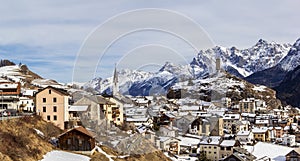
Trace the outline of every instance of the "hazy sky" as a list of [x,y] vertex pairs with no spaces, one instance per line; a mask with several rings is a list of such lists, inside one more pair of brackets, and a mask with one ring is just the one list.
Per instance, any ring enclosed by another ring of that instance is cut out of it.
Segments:
[[[227,47],[247,48],[253,46],[260,38],[281,43],[294,43],[300,36],[299,6],[300,1],[289,0],[285,1],[279,0],[251,0],[247,1],[235,0],[218,1],[196,0],[192,1],[160,0],[130,0],[102,1],[97,0],[83,1],[76,0],[64,1],[36,1],[32,0],[22,1],[2,1],[0,7],[0,51],[1,59],[9,59],[17,63],[21,62],[28,65],[30,69],[44,77],[53,79],[63,82],[71,82],[75,61],[86,59],[77,57],[84,44],[99,27],[122,13],[145,8],[152,8],[165,9],[185,16],[196,22],[211,41],[216,45]],[[124,35],[110,46],[103,57],[90,57],[86,62],[93,58],[98,64],[89,67],[93,72],[86,76],[82,73],[76,73],[84,78],[77,81],[89,80],[91,75],[96,76],[109,77],[115,64],[124,67],[140,69],[144,66],[151,65],[159,66],[165,61],[173,61],[177,63],[185,63],[190,61],[197,52],[183,40],[169,33],[155,30],[143,30]],[[111,25],[104,35],[100,40],[109,40],[110,36],[127,27],[129,23],[137,25],[149,19],[144,19],[141,13],[137,19],[123,18],[124,23],[119,23],[115,25]],[[187,35],[192,35],[194,31],[190,29],[190,25],[183,25],[172,26],[173,20],[167,20],[159,16],[149,22],[161,23],[185,31]],[[144,59],[150,60],[148,64],[143,63]],[[96,45],[103,45],[102,41],[98,41]],[[159,57],[157,61],[151,59]]]

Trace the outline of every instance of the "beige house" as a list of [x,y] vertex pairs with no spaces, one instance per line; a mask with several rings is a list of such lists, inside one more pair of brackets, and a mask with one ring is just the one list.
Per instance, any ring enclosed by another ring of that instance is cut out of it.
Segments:
[[221,144],[220,145],[219,158],[222,159],[223,159],[231,155],[232,153],[233,155],[233,148],[236,147],[237,147],[241,144],[236,140],[223,140]]
[[94,121],[100,123],[100,120],[107,119],[108,122],[114,124],[119,125],[123,124],[124,119],[123,116],[123,103],[122,103],[118,100],[112,97],[104,97],[100,95],[94,95],[90,96],[85,96],[80,99],[76,102],[73,104],[80,106],[80,105],[84,105],[88,106],[88,109],[83,113],[83,117],[85,117],[92,121]]
[[111,113],[111,105],[115,104],[107,100],[101,96],[95,95],[88,96],[90,95],[87,96],[84,96],[76,102],[75,101],[74,105],[79,106],[88,106],[88,109],[84,112],[82,113],[82,117],[84,117],[84,119],[87,119],[94,122],[100,123],[100,120],[102,120],[106,118],[107,117],[105,111],[105,110],[110,109],[106,112],[109,113]]
[[69,95],[66,90],[56,88],[54,87],[49,86],[45,88],[36,93],[35,98],[36,98],[35,103],[36,101],[36,111],[37,115],[40,115],[43,119],[47,121],[52,122],[57,126],[62,129],[65,129],[65,125],[69,120],[68,105],[69,107]]
[[124,107],[123,103],[118,99],[114,97],[105,97],[106,100],[112,102],[113,104],[111,106],[111,114],[109,114],[107,115],[110,121],[114,122],[117,125],[122,125],[124,121],[123,115],[124,113],[123,111]]
[[214,161],[218,161],[220,156],[220,144],[222,141],[222,140],[220,136],[210,136],[212,137],[208,137],[201,139],[201,140],[199,144],[200,145],[199,147],[200,153],[204,153],[206,155],[207,159]]

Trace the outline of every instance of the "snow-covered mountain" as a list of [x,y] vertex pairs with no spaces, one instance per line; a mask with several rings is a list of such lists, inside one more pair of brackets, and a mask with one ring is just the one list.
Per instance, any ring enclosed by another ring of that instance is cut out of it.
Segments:
[[[157,72],[147,72],[138,70],[122,69],[118,72],[118,80],[119,88],[120,92],[124,94],[139,95],[147,95],[155,93],[161,93],[161,94],[165,93],[168,88],[176,82],[183,81],[193,77],[190,65],[176,65],[172,63],[168,62]],[[105,79],[95,78],[82,86],[86,89],[90,88],[94,89],[99,93],[105,92],[106,93],[111,93],[112,89],[113,77],[110,77]]]
[[293,45],[290,49],[287,55],[276,65],[270,68],[254,73],[245,79],[248,81],[252,83],[266,85],[270,87],[275,87],[279,85],[281,83],[288,72],[293,70],[298,66],[300,65],[300,39],[298,39]]
[[240,77],[247,77],[253,73],[267,69],[276,65],[286,56],[291,47],[291,44],[280,44],[273,42],[268,42],[264,40],[260,39],[255,45],[250,48],[240,50],[235,47],[227,48],[217,46],[211,49],[204,51],[200,51],[196,58],[193,60],[193,64],[199,64],[200,69],[203,65],[205,70],[206,68],[203,62],[207,61],[203,57],[203,55],[208,55],[220,57],[222,61],[222,65],[223,69],[224,69],[230,73]]
[[283,69],[288,72],[293,70],[298,66],[300,65],[300,39],[298,39],[293,45],[290,49],[290,50],[284,59],[282,59],[278,65]]
[[[168,88],[176,83],[188,80],[192,78],[195,79],[206,77],[215,69],[215,60],[218,56],[221,60],[221,65],[223,69],[232,74],[241,78],[247,77],[253,73],[267,69],[275,66],[286,57],[291,47],[291,44],[280,44],[273,42],[269,42],[261,39],[253,46],[246,49],[237,49],[236,47],[226,48],[218,46],[207,50],[201,50],[193,59],[189,65],[178,65],[168,62],[157,72],[148,72],[123,69],[118,72],[119,80],[120,92],[125,94],[138,95],[147,95],[155,93],[165,93]],[[83,86],[86,88],[92,88],[99,92],[104,92],[111,93],[112,81],[112,77],[105,79],[96,78]]]

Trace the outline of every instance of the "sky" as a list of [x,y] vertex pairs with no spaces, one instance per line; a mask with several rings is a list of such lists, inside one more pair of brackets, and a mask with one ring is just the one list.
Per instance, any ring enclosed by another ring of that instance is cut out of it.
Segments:
[[226,47],[248,48],[252,46],[260,39],[282,43],[294,43],[300,36],[299,6],[300,2],[291,0],[284,1],[280,0],[249,0],[245,1],[235,0],[218,1],[194,0],[189,1],[169,0],[160,1],[156,0],[121,0],[115,1],[93,0],[88,1],[78,0],[64,0],[55,2],[50,0],[40,1],[29,0],[25,1],[1,1],[0,12],[0,58],[12,60],[17,64],[22,63],[28,65],[30,69],[45,78],[55,79],[60,82],[65,83],[74,81],[79,82],[85,82],[94,77],[108,77],[112,75],[114,67],[120,68],[145,69],[152,65],[157,70],[164,62],[169,61],[178,64],[189,63],[199,50],[204,50],[215,45]]

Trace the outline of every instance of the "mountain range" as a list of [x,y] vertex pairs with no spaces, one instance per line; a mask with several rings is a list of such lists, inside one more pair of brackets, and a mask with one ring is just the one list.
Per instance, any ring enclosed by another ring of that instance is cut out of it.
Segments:
[[[300,40],[298,40],[292,45],[287,43],[285,44],[281,44],[260,39],[256,44],[249,48],[241,49],[234,47],[227,48],[219,46],[206,50],[202,50],[197,53],[190,63],[185,65],[178,65],[168,62],[157,72],[150,72],[122,69],[118,71],[120,92],[124,94],[137,95],[162,94],[166,94],[169,88],[175,84],[175,83],[185,81],[191,79],[201,79],[207,77],[209,73],[209,67],[215,67],[215,59],[220,57],[222,69],[233,75],[246,80],[254,84],[260,84],[272,87],[278,86],[288,72],[300,65],[298,52],[299,48]],[[85,84],[83,88],[92,88],[100,92],[111,93],[112,89],[112,77],[104,79],[100,78],[96,78]]]

